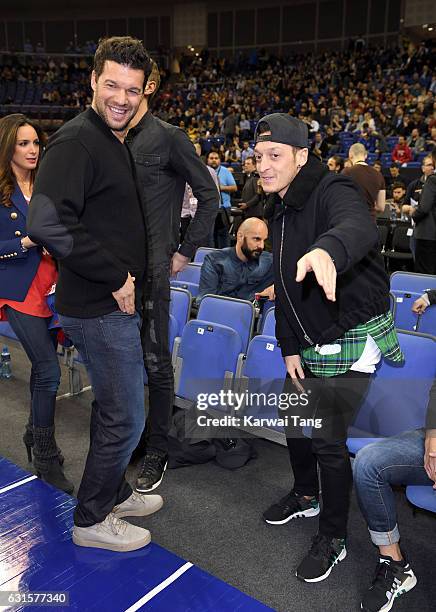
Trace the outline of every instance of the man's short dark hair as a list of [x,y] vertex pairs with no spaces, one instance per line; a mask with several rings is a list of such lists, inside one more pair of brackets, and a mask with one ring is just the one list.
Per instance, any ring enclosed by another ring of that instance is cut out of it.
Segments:
[[219,157],[220,161],[222,161],[222,155],[220,151],[214,148],[213,148],[207,153],[206,158],[206,162],[211,154],[217,154]]
[[397,181],[393,183],[392,187],[392,191],[396,189],[402,189],[406,190],[406,187],[404,183],[400,181]]
[[344,160],[341,156],[337,155],[335,155],[331,157],[339,168],[341,172],[344,166]]
[[135,38],[129,36],[115,37],[101,39],[94,56],[93,68],[97,78],[101,75],[104,69],[104,65],[106,61],[113,61],[119,64],[127,66],[134,69],[143,70],[145,78],[144,85],[152,69],[152,61],[141,41]]
[[154,92],[148,96],[148,106],[150,106],[154,100],[157,93],[159,89],[161,81],[159,68],[157,64],[154,60],[151,60],[151,67],[152,65],[151,71],[147,79],[147,82],[153,81],[156,85],[156,88]]

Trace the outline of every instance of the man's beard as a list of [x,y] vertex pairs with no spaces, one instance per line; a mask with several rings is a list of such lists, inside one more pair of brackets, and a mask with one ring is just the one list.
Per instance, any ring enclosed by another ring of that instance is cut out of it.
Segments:
[[241,250],[245,257],[250,261],[257,261],[260,257],[263,251],[264,250],[258,249],[254,250],[250,250],[247,245],[246,238],[244,238],[244,241],[241,247]]

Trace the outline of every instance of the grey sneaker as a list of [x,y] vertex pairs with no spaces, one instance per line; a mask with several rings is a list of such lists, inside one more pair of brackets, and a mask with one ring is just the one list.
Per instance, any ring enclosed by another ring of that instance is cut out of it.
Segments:
[[118,518],[129,516],[148,516],[158,511],[163,505],[163,498],[159,495],[144,495],[132,492],[131,496],[121,503],[113,508],[112,513]]
[[130,524],[116,517],[114,514],[110,513],[103,522],[87,527],[82,527],[74,526],[72,537],[73,543],[79,546],[98,548],[121,552],[126,552],[136,550],[145,546],[151,542],[151,535],[148,530]]

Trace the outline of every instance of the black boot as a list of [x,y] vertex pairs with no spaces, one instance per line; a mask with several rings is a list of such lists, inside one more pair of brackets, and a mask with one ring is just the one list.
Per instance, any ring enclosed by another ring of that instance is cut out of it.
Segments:
[[73,492],[74,486],[70,481],[66,479],[59,461],[59,457],[54,435],[54,426],[50,427],[34,427],[33,431],[34,445],[34,464],[38,477],[57,488],[62,490],[69,494]]
[[[28,462],[31,463],[32,461],[32,449],[34,445],[33,428],[33,421],[32,408],[30,411],[28,421],[25,427],[25,432],[23,435],[23,441],[26,447]],[[58,458],[60,465],[64,465],[64,457],[60,448],[57,445]]]

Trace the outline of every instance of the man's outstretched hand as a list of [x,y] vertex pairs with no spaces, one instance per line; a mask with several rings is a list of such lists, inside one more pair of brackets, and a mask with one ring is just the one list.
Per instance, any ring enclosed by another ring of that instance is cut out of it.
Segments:
[[323,289],[327,298],[332,301],[337,301],[335,296],[337,272],[333,260],[327,252],[320,248],[316,248],[305,255],[297,262],[297,269],[296,282],[302,282],[308,272],[313,272],[318,283]]

